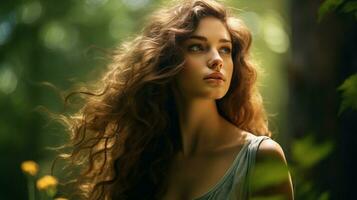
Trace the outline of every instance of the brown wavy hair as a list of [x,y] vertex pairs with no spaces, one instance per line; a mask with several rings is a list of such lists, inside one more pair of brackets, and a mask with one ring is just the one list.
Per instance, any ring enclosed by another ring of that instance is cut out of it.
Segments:
[[257,135],[271,135],[267,123],[267,119],[259,92],[256,88],[257,70],[250,60],[249,51],[252,40],[251,34],[244,24],[219,2],[212,0],[183,0],[172,2],[160,8],[150,16],[146,27],[133,39],[120,45],[113,53],[112,61],[103,77],[94,84],[94,88],[82,90],[77,93],[84,94],[84,103],[79,111],[74,114],[63,115],[61,119],[68,129],[70,136],[67,146],[71,149],[67,154],[61,153],[60,157],[68,161],[68,169],[73,172],[76,195],[75,199],[160,199],[166,188],[165,177],[173,157],[180,148],[181,144],[177,110],[173,93],[173,80],[183,67],[184,59],[180,44],[194,32],[200,20],[208,16],[214,17],[222,21],[231,35],[233,45],[232,56],[234,67],[232,80],[227,94],[216,102],[220,115],[241,129]]

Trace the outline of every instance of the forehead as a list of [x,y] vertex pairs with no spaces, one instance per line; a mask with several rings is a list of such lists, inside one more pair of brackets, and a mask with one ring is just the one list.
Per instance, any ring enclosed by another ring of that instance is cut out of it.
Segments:
[[205,17],[199,21],[199,23],[196,29],[193,34],[196,35],[200,35],[205,37],[215,39],[213,38],[221,39],[225,39],[230,40],[230,35],[226,27],[219,19],[212,17]]

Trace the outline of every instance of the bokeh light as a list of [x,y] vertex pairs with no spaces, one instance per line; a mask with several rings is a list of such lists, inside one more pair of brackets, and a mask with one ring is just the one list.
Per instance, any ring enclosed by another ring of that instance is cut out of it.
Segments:
[[280,53],[285,53],[288,49],[290,44],[289,37],[286,31],[284,30],[283,21],[281,17],[277,12],[273,11],[270,11],[264,16],[263,21],[263,36],[265,41],[267,45],[273,52]]
[[18,80],[16,75],[12,69],[10,64],[4,63],[2,64],[0,64],[0,92],[1,92],[7,95],[10,94],[15,91],[15,90],[17,86]]
[[129,8],[133,10],[137,10],[143,8],[149,4],[150,2],[150,0],[122,0],[123,3]]
[[1,22],[0,23],[0,45],[4,44],[8,39],[10,35],[12,30],[12,27],[10,23],[11,22],[5,21]]
[[29,2],[20,7],[20,11],[21,21],[26,24],[30,24],[33,23],[40,18],[43,11],[43,9],[41,3],[37,1],[33,1],[35,2]]
[[255,12],[244,12],[239,15],[241,18],[245,23],[247,25],[253,36],[257,36],[259,37],[261,33],[262,25],[261,21],[262,21],[261,17]]
[[46,47],[50,49],[69,50],[73,48],[76,44],[78,39],[78,34],[77,30],[68,26],[65,26],[59,22],[50,22],[43,27],[40,33],[40,37]]

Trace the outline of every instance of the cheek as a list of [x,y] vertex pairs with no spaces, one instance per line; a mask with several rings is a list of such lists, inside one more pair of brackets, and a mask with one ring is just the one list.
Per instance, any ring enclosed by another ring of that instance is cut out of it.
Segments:
[[180,74],[180,76],[184,78],[185,80],[190,82],[194,81],[198,78],[202,76],[202,69],[203,64],[200,60],[196,59],[186,59],[186,62]]
[[204,73],[204,63],[198,59],[194,59],[190,58],[192,59],[186,59],[185,65],[183,67],[181,71],[178,75],[176,80],[179,90],[183,93],[189,95],[197,93],[197,89],[198,90],[203,87],[202,84],[203,84],[202,80]]
[[195,58],[197,57],[191,58],[193,57],[187,57],[186,60],[184,68],[184,71],[187,71],[189,74],[189,72],[193,72],[199,70],[203,64],[201,59],[199,57]]
[[226,71],[227,80],[229,80],[228,83],[230,84],[232,78],[233,72],[234,67],[232,62],[229,62],[227,66]]

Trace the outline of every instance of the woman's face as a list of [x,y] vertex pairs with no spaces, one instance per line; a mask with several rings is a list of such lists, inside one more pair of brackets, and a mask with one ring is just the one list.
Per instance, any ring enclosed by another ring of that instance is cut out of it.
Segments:
[[201,19],[196,30],[188,39],[183,42],[182,46],[185,58],[185,64],[182,71],[178,74],[177,81],[178,88],[181,94],[186,98],[201,98],[220,99],[226,94],[229,88],[233,70],[232,51],[232,44],[230,35],[225,26],[221,21],[213,17],[207,17],[202,19]]

